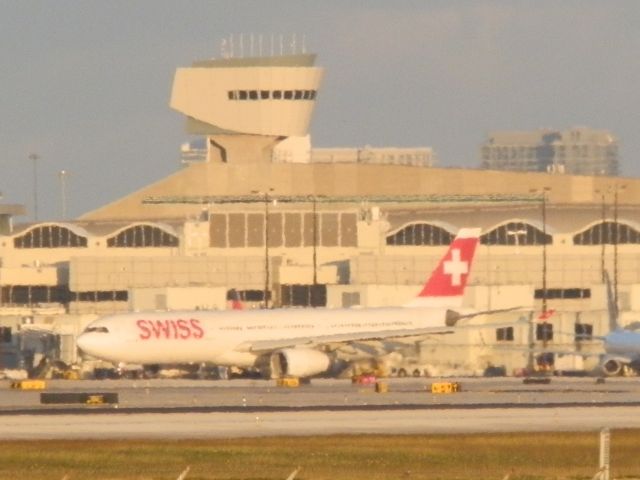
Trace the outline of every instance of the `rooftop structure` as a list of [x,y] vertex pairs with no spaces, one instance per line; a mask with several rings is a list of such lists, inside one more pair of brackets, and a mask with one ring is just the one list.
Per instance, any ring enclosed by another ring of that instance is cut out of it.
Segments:
[[26,210],[23,205],[15,204],[0,204],[0,235],[4,235],[9,234],[13,231],[13,216],[22,216],[26,214]]
[[242,58],[227,58],[194,62],[191,67],[178,69],[175,75],[170,104],[172,108],[187,116],[187,133],[204,135],[208,138],[208,161],[227,163],[251,163],[260,158],[277,143],[287,137],[307,135],[308,130],[322,76],[322,69],[314,66],[315,55],[309,54],[282,56]]
[[485,169],[561,173],[580,175],[595,175],[614,176],[618,174],[619,165],[618,156],[618,141],[610,132],[582,127],[576,127],[564,131],[552,130],[542,130],[525,132],[509,131],[491,132],[487,141],[480,147],[481,167]]

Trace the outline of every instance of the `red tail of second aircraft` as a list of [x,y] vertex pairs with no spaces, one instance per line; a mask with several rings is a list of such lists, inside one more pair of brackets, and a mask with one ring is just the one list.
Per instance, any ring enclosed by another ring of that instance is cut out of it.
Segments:
[[479,240],[480,228],[462,228],[458,233],[439,263],[426,282],[422,290],[415,299],[404,306],[413,307],[459,307],[462,302],[463,293],[466,286],[477,244]]
[[231,289],[227,294],[228,304],[228,308],[234,310],[243,310],[244,306],[241,299],[239,293],[235,289]]

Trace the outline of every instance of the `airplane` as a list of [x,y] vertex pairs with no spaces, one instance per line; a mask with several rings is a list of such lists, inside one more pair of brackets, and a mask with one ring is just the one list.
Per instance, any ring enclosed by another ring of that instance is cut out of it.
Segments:
[[623,328],[619,322],[619,311],[613,294],[609,277],[607,272],[605,272],[605,281],[607,288],[607,309],[608,313],[610,330],[608,334],[600,337],[592,336],[587,338],[602,340],[605,353],[600,360],[599,368],[606,376],[616,376],[624,373],[625,368],[630,368],[636,372],[640,372],[640,332]]
[[600,357],[599,363],[592,373],[603,374],[607,376],[615,376],[622,375],[627,367],[640,373],[640,331],[629,330],[621,326],[619,322],[619,312],[614,297],[608,272],[605,272],[605,281],[607,296],[607,308],[609,324],[609,333],[603,336],[558,332],[561,334],[573,336],[576,340],[598,340],[602,342],[604,353],[596,352],[585,352],[573,350],[534,349],[538,351],[559,355],[574,355],[584,357]]
[[[119,314],[105,317],[90,323],[77,339],[77,346],[86,354],[115,363],[152,364],[185,363],[207,363],[245,368],[257,368],[265,374],[269,372],[272,378],[334,375],[345,369],[349,362],[378,355],[367,342],[382,342],[421,335],[453,333],[459,320],[488,312],[462,314],[450,309],[460,308],[480,233],[480,228],[461,228],[416,298],[400,307],[360,308],[259,309],[253,310],[152,312]],[[344,359],[345,353],[350,357],[348,361]]]

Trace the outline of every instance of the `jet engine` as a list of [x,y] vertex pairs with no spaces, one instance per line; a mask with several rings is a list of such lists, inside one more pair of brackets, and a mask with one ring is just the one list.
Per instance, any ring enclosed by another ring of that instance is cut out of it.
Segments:
[[289,348],[277,351],[272,354],[270,358],[271,376],[274,378],[280,378],[285,376],[304,377],[312,376],[326,372],[332,367],[332,359],[326,353],[311,349],[301,349]]
[[624,363],[617,359],[613,358],[609,358],[602,363],[601,367],[604,373],[608,376],[616,376],[622,373],[624,367]]

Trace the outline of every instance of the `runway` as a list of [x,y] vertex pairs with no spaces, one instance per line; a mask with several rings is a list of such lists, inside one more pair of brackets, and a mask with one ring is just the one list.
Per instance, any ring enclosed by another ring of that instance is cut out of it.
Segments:
[[598,409],[583,407],[579,408],[556,408],[543,411],[536,409],[511,409],[504,411],[496,409],[429,411],[372,411],[350,412],[318,411],[301,414],[277,412],[261,414],[249,413],[206,413],[133,414],[113,416],[90,414],[81,416],[69,415],[37,416],[27,415],[5,416],[0,419],[0,440],[31,439],[103,439],[136,438],[154,439],[215,438],[351,434],[442,434],[492,432],[575,431],[596,431],[605,426],[613,429],[640,428],[640,420],[637,407],[604,407]]
[[38,404],[38,392],[17,392],[0,385],[0,439],[8,439],[219,438],[291,435],[454,433],[542,431],[595,431],[605,426],[612,428],[640,428],[640,384],[637,379],[614,379],[598,385],[594,379],[554,379],[550,385],[524,385],[521,379],[458,379],[464,388],[462,393],[444,395],[432,394],[426,389],[431,379],[389,379],[389,393],[375,393],[372,385],[355,385],[343,380],[320,380],[296,389],[276,388],[271,381],[153,381],[51,382],[48,391],[98,390],[119,392],[120,401],[117,406],[44,407]]

